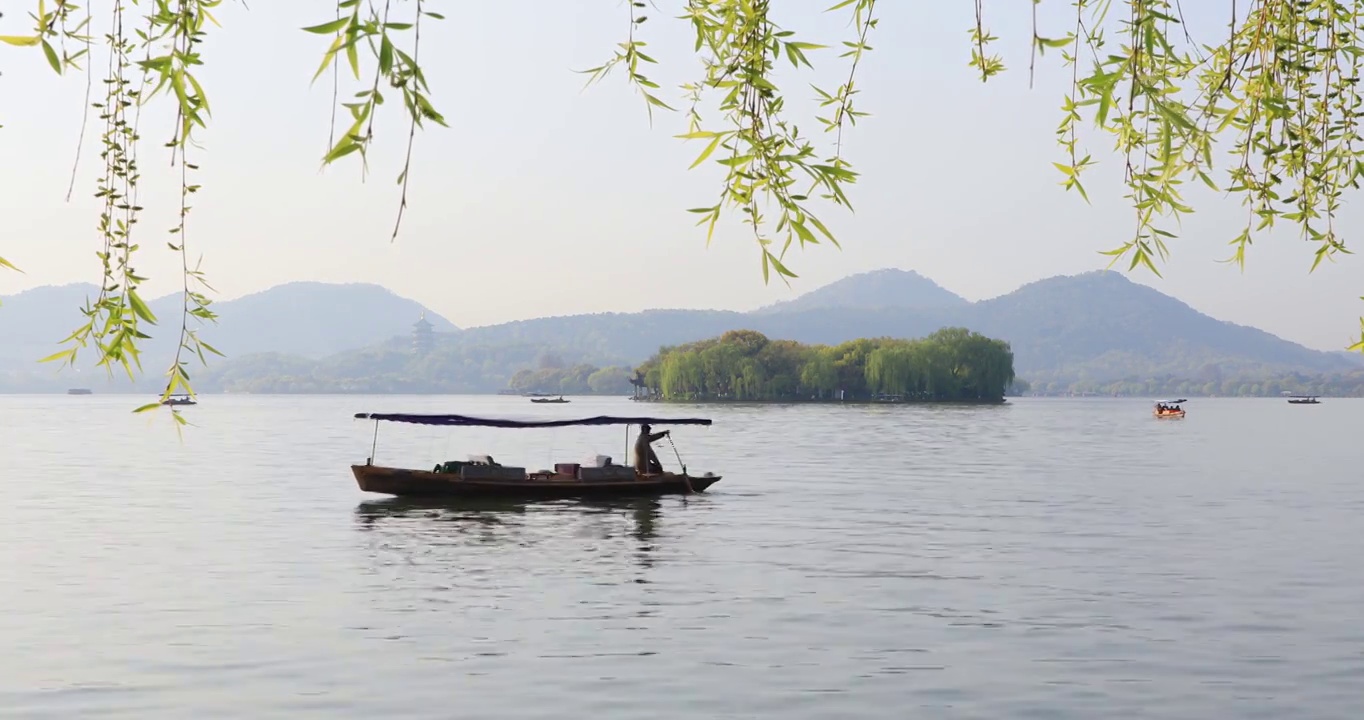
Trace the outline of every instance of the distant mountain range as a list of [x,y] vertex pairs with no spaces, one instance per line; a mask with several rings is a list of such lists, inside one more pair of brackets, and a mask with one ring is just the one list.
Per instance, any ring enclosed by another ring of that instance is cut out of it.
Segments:
[[967,300],[945,289],[916,272],[896,269],[884,269],[857,274],[834,282],[794,298],[756,310],[753,314],[766,314],[834,308],[861,309],[909,309],[918,310],[962,307],[969,304]]
[[[831,344],[861,337],[919,337],[947,325],[962,326],[1012,343],[1020,375],[1107,367],[1106,375],[1160,372],[1167,368],[1186,369],[1192,361],[1316,372],[1342,371],[1364,366],[1358,355],[1316,351],[1253,328],[1216,320],[1175,299],[1114,272],[1101,271],[1037,281],[997,298],[972,303],[956,296],[914,273],[891,270],[852,276],[786,303],[752,312],[665,310],[542,318],[467,329],[447,339],[460,345],[534,341],[611,361],[640,360],[663,346],[707,338],[735,328],[753,329],[775,338]],[[882,299],[856,290],[865,279],[875,278],[867,286],[883,289]],[[812,296],[827,298],[823,304],[806,300]]]
[[[475,373],[445,387],[490,390],[548,353],[570,362],[601,366],[638,364],[664,346],[698,340],[741,328],[800,342],[833,344],[859,337],[919,337],[945,326],[962,326],[1012,343],[1019,377],[1063,383],[1153,377],[1182,377],[1203,382],[1233,375],[1280,373],[1340,374],[1364,369],[1360,355],[1315,351],[1257,329],[1217,320],[1114,271],[1041,279],[997,298],[971,303],[913,271],[881,270],[851,276],[791,300],[750,312],[670,310],[549,317],[462,330],[430,310],[374,284],[292,283],[215,305],[221,324],[204,329],[205,337],[230,357],[211,359],[205,389],[230,377],[237,383],[271,372],[297,378],[319,375],[362,382],[367,374],[414,378],[424,374]],[[0,310],[0,370],[25,387],[43,376],[43,388],[75,384],[70,377],[57,381],[49,368],[35,368],[32,361],[56,350],[56,341],[81,320],[77,309],[94,287],[77,285],[36,289],[3,299]],[[411,358],[411,326],[423,313],[437,332],[438,361]],[[173,338],[160,337],[148,344],[143,365],[154,375],[173,349]],[[178,295],[151,302],[153,311],[171,325],[177,316]]]
[[[437,332],[454,332],[459,329],[446,319],[378,285],[293,282],[231,300],[214,303],[210,308],[220,315],[218,323],[204,326],[202,336],[230,358],[269,351],[315,359],[380,342],[407,332],[423,313]],[[79,309],[98,294],[98,287],[88,284],[38,287],[0,300],[0,371],[34,371],[34,361],[60,350],[59,342],[84,321]],[[144,369],[158,373],[172,358],[180,327],[181,295],[173,294],[147,302],[160,323],[146,332],[154,337],[143,346]]]

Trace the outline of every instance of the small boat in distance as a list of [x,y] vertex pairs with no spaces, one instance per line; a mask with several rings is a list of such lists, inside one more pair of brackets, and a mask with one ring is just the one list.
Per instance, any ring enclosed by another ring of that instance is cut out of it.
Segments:
[[72,388],[67,391],[67,395],[89,395],[94,394],[92,390],[88,388]]
[[1288,398],[1288,403],[1292,404],[1315,405],[1320,403],[1316,396],[1312,395],[1295,395]]
[[537,403],[551,403],[558,404],[571,402],[560,395],[557,397],[532,397],[530,402]]
[[1185,417],[1186,412],[1182,409],[1181,404],[1187,402],[1187,399],[1179,399],[1169,401],[1157,402],[1154,407],[1153,414],[1157,419],[1175,419]]
[[[615,496],[645,496],[703,492],[722,478],[711,473],[691,477],[678,455],[681,472],[638,474],[633,466],[612,464],[610,456],[599,456],[587,463],[557,463],[553,469],[528,472],[525,467],[503,466],[487,455],[470,455],[467,461],[446,461],[429,470],[405,469],[373,465],[374,447],[365,464],[350,466],[361,491],[404,497],[505,498],[541,499]],[[380,421],[451,427],[488,427],[510,429],[618,425],[711,425],[710,419],[686,418],[613,417],[604,416],[561,420],[518,420],[450,415],[429,415],[357,413],[355,419],[375,420],[375,446]]]
[[175,394],[161,401],[162,405],[172,406],[193,405],[198,404],[192,397],[187,394]]

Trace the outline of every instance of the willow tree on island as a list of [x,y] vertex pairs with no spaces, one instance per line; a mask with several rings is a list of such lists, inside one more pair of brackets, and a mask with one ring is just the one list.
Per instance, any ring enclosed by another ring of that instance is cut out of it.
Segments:
[[866,400],[890,397],[906,400],[952,402],[998,402],[1014,379],[1013,354],[1008,344],[961,328],[945,328],[919,340],[883,338],[854,340],[834,346],[808,346],[786,340],[770,340],[754,330],[734,330],[716,338],[664,349],[637,369],[662,400],[805,401],[829,399]]
[[[1029,70],[1053,57],[1073,71],[1060,108],[1058,180],[1087,200],[1084,174],[1099,162],[1080,139],[1086,125],[1111,137],[1135,219],[1108,255],[1158,274],[1182,216],[1193,211],[1181,189],[1194,181],[1242,198],[1246,223],[1228,235],[1232,262],[1243,265],[1250,245],[1279,223],[1289,223],[1314,254],[1311,267],[1348,250],[1335,222],[1346,189],[1357,189],[1364,170],[1364,148],[1359,141],[1362,0],[1205,0],[1221,14],[1209,25],[1188,24],[1179,0],[1070,0],[1071,13],[1055,27],[1039,26],[1036,9],[1062,0],[1033,0]],[[690,210],[710,241],[721,218],[732,213],[749,226],[764,276],[792,277],[789,249],[839,241],[822,214],[829,208],[852,208],[848,192],[859,176],[844,152],[843,138],[860,117],[858,74],[878,25],[878,0],[828,0],[829,34],[802,38],[781,25],[794,4],[760,0],[676,0],[658,4],[629,0],[622,9],[623,40],[603,64],[585,71],[593,82],[615,73],[636,87],[650,114],[681,111],[688,125],[681,139],[700,143],[693,167],[708,162],[724,168],[716,200]],[[83,73],[97,92],[92,101],[101,171],[95,191],[104,208],[92,221],[99,231],[100,294],[82,310],[85,319],[50,360],[72,363],[81,348],[93,346],[102,367],[140,372],[139,343],[158,322],[137,292],[144,279],[133,268],[145,234],[137,225],[144,203],[179,206],[169,248],[184,258],[179,350],[168,368],[165,392],[191,391],[186,360],[217,351],[197,335],[196,326],[215,319],[204,271],[189,261],[190,200],[199,188],[193,176],[206,156],[195,143],[212,119],[209,91],[195,73],[208,60],[200,48],[208,32],[220,32],[212,13],[223,0],[47,0],[29,0],[29,21],[7,16],[0,44],[34,51],[59,75]],[[429,89],[421,49],[439,38],[434,0],[337,0],[298,37],[320,52],[313,80],[327,73],[352,85],[345,103],[338,83],[332,86],[341,121],[334,122],[323,163],[367,162],[376,145],[375,118],[398,107],[408,123],[397,143],[402,188],[392,236],[399,234],[417,131],[447,124]],[[690,26],[702,69],[693,80],[669,93],[647,77],[656,52],[647,45],[649,13],[657,9]],[[140,122],[144,107],[175,117],[177,131],[166,146],[180,179],[170,197],[139,197]],[[963,56],[985,82],[1005,71],[981,0],[976,0]],[[819,62],[840,64],[842,83],[812,90],[820,108],[812,119],[787,107],[788,87],[806,87],[799,75]],[[7,246],[2,255],[22,262],[23,253]]]

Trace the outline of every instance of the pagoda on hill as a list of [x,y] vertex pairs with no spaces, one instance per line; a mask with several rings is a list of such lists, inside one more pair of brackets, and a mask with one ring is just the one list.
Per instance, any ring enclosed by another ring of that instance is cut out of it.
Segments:
[[424,355],[432,350],[434,341],[433,330],[433,325],[425,319],[425,313],[423,311],[418,321],[414,324],[412,334],[412,341],[413,353],[416,355]]

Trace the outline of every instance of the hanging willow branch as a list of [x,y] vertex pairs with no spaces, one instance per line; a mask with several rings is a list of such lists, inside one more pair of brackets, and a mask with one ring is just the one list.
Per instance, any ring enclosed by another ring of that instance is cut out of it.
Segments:
[[[198,324],[217,320],[207,293],[212,291],[198,261],[191,262],[188,235],[191,199],[201,188],[190,179],[199,166],[189,160],[198,133],[207,127],[212,113],[207,95],[195,72],[204,63],[199,48],[209,27],[219,25],[212,12],[223,0],[108,0],[109,26],[102,39],[109,61],[103,82],[105,97],[92,105],[104,127],[100,137],[102,170],[95,193],[104,205],[97,224],[103,245],[97,253],[104,271],[98,296],[84,307],[85,322],[63,340],[64,349],[42,360],[75,364],[79,351],[93,345],[101,368],[121,368],[131,378],[143,370],[138,347],[158,320],[137,291],[145,279],[134,271],[134,261],[141,248],[137,226],[140,215],[138,154],[142,140],[138,130],[142,109],[161,96],[176,120],[172,137],[163,144],[179,174],[179,214],[166,247],[180,256],[183,282],[178,344],[160,400],[137,408],[138,413],[159,407],[174,393],[195,394],[188,369],[191,355],[206,363],[206,353],[222,355],[198,335]],[[354,101],[338,103],[351,114],[351,126],[330,145],[322,160],[327,165],[357,152],[365,169],[367,152],[374,138],[373,123],[386,89],[396,88],[411,121],[403,169],[398,182],[404,188],[394,232],[396,238],[407,201],[407,183],[416,131],[427,121],[446,124],[429,99],[427,81],[417,61],[421,19],[443,19],[441,15],[424,9],[422,0],[385,0],[382,5],[372,1],[336,0],[334,20],[304,31],[333,37],[317,76],[344,57],[353,79],[366,78]],[[74,23],[77,5],[61,0],[37,0],[32,35],[0,35],[0,44],[39,48],[58,75],[75,68],[91,47],[90,17]],[[361,48],[373,67],[362,71]],[[0,256],[0,268],[18,269]],[[401,42],[404,32],[411,36],[410,44]]]
[[[1216,0],[1226,13],[1225,28],[1189,29],[1178,0],[1067,0],[1074,10],[1063,35],[1048,37],[1038,26],[1034,0],[1030,80],[1038,56],[1055,48],[1072,73],[1057,134],[1062,150],[1062,185],[1089,199],[1081,178],[1096,161],[1080,147],[1079,128],[1085,122],[1111,136],[1124,169],[1124,181],[1133,212],[1130,235],[1107,254],[1158,274],[1183,215],[1193,211],[1182,195],[1191,180],[1242,197],[1248,221],[1231,240],[1231,262],[1243,266],[1252,241],[1279,222],[1290,223],[1313,248],[1312,268],[1349,251],[1334,222],[1345,189],[1357,189],[1364,162],[1359,140],[1360,23],[1364,0]],[[725,170],[715,203],[694,209],[710,243],[721,216],[736,212],[750,228],[759,250],[764,279],[796,277],[786,264],[790,247],[838,241],[816,211],[821,204],[851,209],[847,189],[859,177],[843,153],[843,132],[866,114],[854,108],[857,72],[876,22],[877,0],[841,0],[827,9],[829,19],[849,26],[837,60],[847,65],[847,80],[832,90],[815,89],[825,141],[800,130],[776,81],[780,65],[806,70],[825,45],[798,38],[778,23],[785,6],[768,0],[673,0],[693,34],[704,73],[681,88],[689,129],[679,137],[705,143],[691,167],[711,161]],[[139,371],[138,342],[157,321],[136,291],[144,279],[135,272],[139,214],[138,125],[142,107],[161,96],[178,122],[167,147],[180,172],[180,213],[168,247],[181,256],[184,280],[179,349],[168,371],[163,399],[178,391],[193,394],[185,359],[217,351],[199,339],[191,322],[214,320],[204,275],[189,259],[187,234],[195,166],[186,159],[211,116],[209,101],[194,72],[204,61],[198,49],[221,0],[103,0],[93,16],[109,18],[102,44],[108,55],[103,98],[93,104],[102,123],[99,181],[102,281],[99,296],[84,309],[86,322],[66,339],[67,348],[47,359],[73,363],[78,349],[94,344],[102,367]],[[390,90],[399,92],[409,120],[394,238],[401,226],[417,129],[446,122],[433,105],[418,53],[422,21],[444,19],[421,0],[335,0],[329,20],[302,30],[329,39],[313,80],[332,68],[335,96],[343,73],[357,84],[346,103],[333,99],[350,117],[339,136],[333,123],[324,166],[355,154],[366,172],[376,118]],[[0,44],[38,48],[56,73],[79,69],[95,43],[89,11],[63,0],[36,0],[31,34],[0,36]],[[584,72],[597,82],[619,67],[642,96],[649,114],[674,111],[661,88],[641,71],[656,62],[642,37],[652,2],[626,1],[626,40],[605,64]],[[1004,60],[988,51],[996,36],[988,29],[985,2],[975,0],[968,61],[985,82],[1005,72]],[[1220,179],[1214,169],[1218,158],[1226,159]],[[17,269],[2,257],[0,268]]]
[[[1061,47],[1063,60],[1075,70],[1059,134],[1067,161],[1055,164],[1064,176],[1063,186],[1084,194],[1080,173],[1094,164],[1089,154],[1078,159],[1076,126],[1085,119],[1114,138],[1134,214],[1131,237],[1106,253],[1116,262],[1127,258],[1129,270],[1142,266],[1159,275],[1156,259],[1166,260],[1181,217],[1194,209],[1183,198],[1183,187],[1193,181],[1241,198],[1248,212],[1245,224],[1228,240],[1233,250],[1225,261],[1243,268],[1252,241],[1279,222],[1290,223],[1313,250],[1309,273],[1325,261],[1350,252],[1334,223],[1345,188],[1358,189],[1364,166],[1360,143],[1360,25],[1364,0],[1222,0],[1226,23],[1222,30],[1189,28],[1179,0],[1074,0],[1074,28],[1061,38],[1046,38],[1034,32],[1033,54]],[[1194,37],[1222,37],[1218,45],[1196,44]],[[1218,159],[1226,161],[1220,182],[1214,170]],[[1350,350],[1364,350],[1364,333]]]

